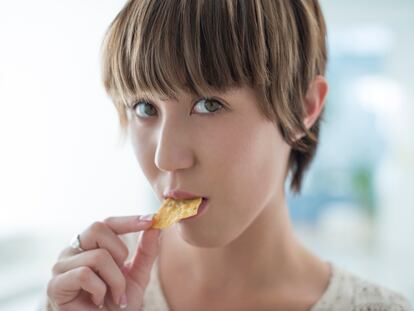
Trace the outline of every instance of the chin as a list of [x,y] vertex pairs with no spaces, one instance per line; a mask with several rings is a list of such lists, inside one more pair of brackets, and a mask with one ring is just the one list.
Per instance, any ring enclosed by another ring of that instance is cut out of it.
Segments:
[[185,224],[178,224],[175,226],[175,230],[179,238],[180,238],[189,245],[200,248],[218,248],[223,247],[231,243],[232,239],[225,239],[226,233],[216,233],[212,234],[211,229],[205,231],[195,230]]

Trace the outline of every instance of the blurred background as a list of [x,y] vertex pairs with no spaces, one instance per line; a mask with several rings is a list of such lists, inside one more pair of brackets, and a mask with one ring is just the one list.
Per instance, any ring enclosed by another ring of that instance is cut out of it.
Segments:
[[[93,0],[46,0],[34,1],[0,1],[0,210],[0,310],[35,310],[44,295],[51,268],[61,249],[65,247],[73,235],[95,221],[109,216],[142,214],[157,210],[158,202],[138,165],[128,141],[124,144],[120,141],[117,115],[100,82],[99,51],[104,32],[125,1]],[[290,211],[298,236],[318,255],[370,280],[402,293],[414,304],[414,187],[411,179],[414,174],[414,33],[414,2],[410,0],[387,1],[383,0],[321,0],[328,26],[329,62],[327,75],[330,87],[318,154],[306,178],[302,196],[289,196]]]

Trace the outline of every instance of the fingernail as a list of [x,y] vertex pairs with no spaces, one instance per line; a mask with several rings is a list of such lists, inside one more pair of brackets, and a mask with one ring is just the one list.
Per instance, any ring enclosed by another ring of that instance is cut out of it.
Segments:
[[119,304],[120,308],[121,309],[125,309],[127,306],[127,297],[125,293],[121,296]]
[[99,305],[98,307],[99,309],[103,309],[103,305]]
[[139,220],[142,221],[152,221],[152,220],[155,215],[155,213],[150,213],[152,214],[142,215],[144,216],[139,216]]

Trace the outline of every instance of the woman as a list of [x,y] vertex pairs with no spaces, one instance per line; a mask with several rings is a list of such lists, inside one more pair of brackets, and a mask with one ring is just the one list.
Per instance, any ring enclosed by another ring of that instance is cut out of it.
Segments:
[[[49,309],[56,310],[173,310],[366,310],[409,310],[408,303],[400,294],[363,280],[332,263],[323,261],[308,250],[296,239],[289,218],[284,185],[288,177],[292,192],[299,193],[304,175],[315,155],[328,85],[324,76],[327,59],[324,18],[317,0],[214,0],[208,1],[192,0],[128,1],[110,26],[103,44],[103,79],[105,88],[117,108],[122,128],[130,131],[131,140],[137,160],[160,201],[167,198],[181,199],[204,197],[204,206],[195,217],[185,219],[163,231],[151,228],[153,214],[142,217],[112,217],[94,223],[78,235],[75,247],[64,248],[53,268],[53,275],[48,284]],[[134,241],[123,240],[121,234],[142,232],[142,237],[134,250]],[[134,256],[128,259],[128,246]]]

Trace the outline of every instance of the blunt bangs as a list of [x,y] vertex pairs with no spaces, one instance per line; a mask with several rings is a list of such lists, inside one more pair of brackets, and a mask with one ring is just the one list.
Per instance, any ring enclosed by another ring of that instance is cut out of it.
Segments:
[[126,105],[139,94],[156,93],[169,98],[176,98],[179,91],[184,91],[194,95],[208,95],[215,92],[223,92],[231,88],[247,85],[254,87],[268,84],[269,78],[266,68],[267,56],[264,39],[256,35],[263,32],[260,15],[254,1],[247,1],[245,6],[238,6],[236,1],[190,1],[172,0],[170,1],[129,1],[109,27],[104,41],[103,70],[104,86],[114,101]]

